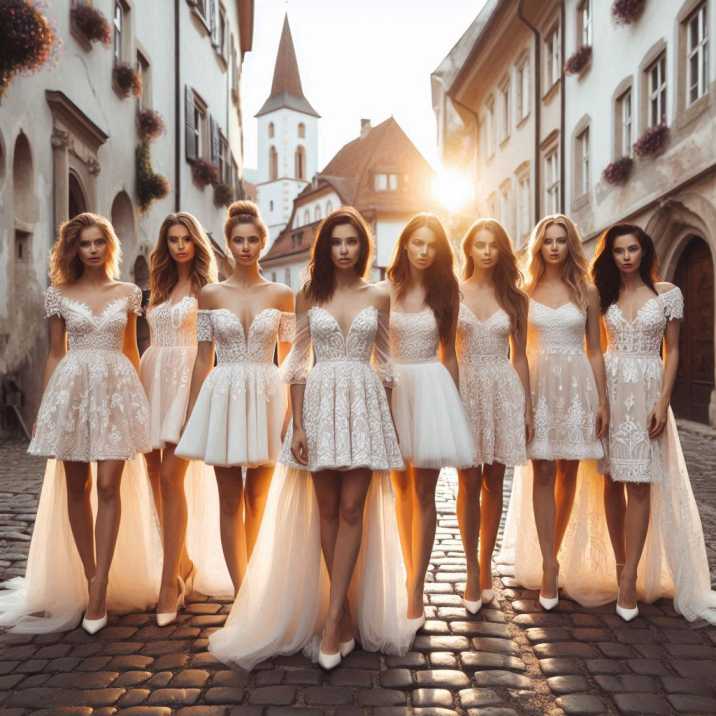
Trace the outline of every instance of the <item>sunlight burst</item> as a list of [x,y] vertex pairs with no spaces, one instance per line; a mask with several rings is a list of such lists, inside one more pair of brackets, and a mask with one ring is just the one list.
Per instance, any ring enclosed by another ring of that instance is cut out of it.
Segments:
[[442,169],[435,177],[433,183],[433,193],[444,207],[452,212],[456,212],[465,207],[473,199],[473,184],[471,178],[467,173],[454,169]]

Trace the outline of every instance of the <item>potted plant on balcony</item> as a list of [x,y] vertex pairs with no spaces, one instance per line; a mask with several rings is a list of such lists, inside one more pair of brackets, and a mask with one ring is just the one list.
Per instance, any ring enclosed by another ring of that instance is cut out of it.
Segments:
[[91,43],[99,42],[105,46],[109,46],[112,37],[111,26],[103,13],[93,6],[87,4],[81,3],[74,6],[71,10],[71,21],[76,29],[83,35],[85,39]]
[[633,167],[633,158],[626,156],[618,159],[608,164],[605,168],[602,174],[604,180],[608,183],[614,185],[619,185],[625,183],[629,176]]
[[112,74],[114,84],[117,91],[121,97],[126,98],[132,95],[139,97],[142,91],[142,82],[139,74],[134,67],[127,63],[119,63],[114,66]]
[[638,20],[643,11],[646,4],[646,0],[614,0],[611,10],[613,16],[618,24],[630,24]]
[[228,206],[234,200],[234,193],[232,187],[228,184],[224,182],[219,182],[214,187],[214,202],[217,207]]
[[217,168],[209,162],[203,159],[195,159],[192,164],[192,175],[195,182],[202,188],[203,188],[210,184],[215,186],[218,182],[218,175]]
[[565,62],[565,72],[568,74],[578,75],[587,67],[591,60],[592,56],[592,47],[589,45],[583,45],[573,53]]
[[634,145],[634,152],[640,157],[654,156],[664,150],[669,138],[669,127],[665,124],[660,124],[653,127],[648,128],[637,140]]
[[149,109],[145,109],[137,112],[137,130],[140,138],[147,141],[151,141],[159,137],[165,131],[165,126],[161,115],[156,111]]

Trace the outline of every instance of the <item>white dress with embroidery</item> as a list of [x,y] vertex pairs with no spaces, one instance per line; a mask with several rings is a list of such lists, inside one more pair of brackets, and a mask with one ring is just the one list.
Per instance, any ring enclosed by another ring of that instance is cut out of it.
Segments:
[[[387,470],[403,466],[383,384],[392,385],[392,371],[388,359],[387,320],[372,306],[358,312],[345,336],[335,318],[324,308],[312,307],[298,322],[293,350],[285,362],[284,377],[289,383],[306,383],[303,416],[308,448],[308,466],[298,465],[290,455],[291,433],[287,435],[279,464],[274,471],[259,534],[240,589],[224,627],[210,636],[209,649],[218,659],[248,670],[269,657],[302,651],[315,660],[328,602],[329,580],[321,549],[319,512],[310,470],[369,468],[375,470],[364,505],[361,548],[351,584],[350,603],[356,621],[357,637],[365,650],[406,653],[415,635],[407,619],[406,578],[395,517],[395,503]],[[315,353],[315,364],[311,367],[311,352]]]
[[264,309],[255,316],[246,334],[240,320],[232,311],[224,308],[198,311],[198,341],[215,341],[217,352],[217,364],[204,382],[176,451],[180,457],[203,460],[208,465],[250,467],[275,463],[281,448],[281,429],[286,408],[286,394],[280,383],[279,372],[272,360],[277,340],[290,340],[293,330],[293,314],[286,314],[275,308]]
[[427,307],[422,311],[410,313],[391,311],[390,326],[391,356],[394,364],[395,384],[392,393],[392,410],[403,460],[419,468],[439,469],[443,467],[467,467],[473,464],[474,444],[459,392],[450,374],[438,357],[439,335],[437,322],[431,308]]
[[[85,304],[63,296],[58,289],[49,288],[46,295],[46,315],[64,318],[70,349],[52,373],[44,394],[30,451],[37,454],[57,457],[47,461],[29,552],[25,577],[4,582],[0,594],[0,626],[27,633],[61,631],[76,627],[88,603],[87,583],[71,530],[67,507],[67,486],[63,460],[86,462],[110,459],[126,459],[120,485],[122,515],[108,582],[107,606],[110,611],[143,611],[155,606],[161,575],[162,551],[156,515],[142,456],[136,454],[150,448],[147,400],[133,364],[121,353],[128,311],[140,313],[141,293],[138,288],[130,296],[112,300],[98,316]],[[95,516],[97,508],[96,469],[92,463],[90,500]]]
[[470,421],[475,443],[475,452],[472,464],[476,466],[484,464],[500,463],[510,466],[524,463],[526,459],[524,408],[525,404],[524,389],[517,373],[508,358],[511,328],[509,315],[501,308],[484,321],[479,320],[465,304],[461,304],[458,319],[456,347],[460,374],[460,392]]

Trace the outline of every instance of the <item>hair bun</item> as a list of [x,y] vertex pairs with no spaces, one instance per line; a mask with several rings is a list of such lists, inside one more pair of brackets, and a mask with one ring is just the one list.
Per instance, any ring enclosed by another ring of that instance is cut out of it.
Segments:
[[259,218],[259,210],[257,206],[253,201],[247,200],[238,200],[231,204],[228,209],[228,215],[231,217],[242,215],[247,215]]

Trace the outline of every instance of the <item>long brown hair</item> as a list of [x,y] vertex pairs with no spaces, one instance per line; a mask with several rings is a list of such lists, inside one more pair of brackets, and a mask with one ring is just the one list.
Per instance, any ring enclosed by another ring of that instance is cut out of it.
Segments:
[[532,294],[543,275],[545,270],[541,250],[544,242],[547,229],[553,225],[560,225],[566,232],[568,251],[568,256],[562,268],[562,279],[567,285],[571,299],[580,309],[585,310],[587,305],[588,266],[578,228],[570,218],[562,214],[547,215],[539,221],[531,232],[525,256],[526,265],[525,270],[526,277],[524,289],[528,296]]
[[398,301],[405,292],[410,274],[410,265],[406,250],[406,245],[415,231],[421,228],[430,228],[436,239],[436,252],[435,259],[431,265],[422,275],[426,292],[426,304],[431,308],[438,324],[439,335],[442,341],[449,340],[451,331],[459,306],[460,295],[458,282],[454,269],[454,255],[443,224],[437,216],[431,213],[419,213],[412,217],[403,229],[394,248],[390,264],[386,272],[388,279],[395,285]]
[[83,265],[78,254],[80,240],[82,231],[91,227],[96,227],[100,229],[107,243],[107,248],[104,269],[109,278],[113,279],[118,278],[122,252],[120,243],[110,221],[103,216],[88,212],[84,212],[77,215],[60,226],[58,239],[53,245],[50,256],[49,275],[52,285],[59,286],[73,283],[79,279],[83,272]]
[[234,227],[241,224],[253,224],[263,244],[268,236],[268,229],[261,216],[259,208],[253,201],[247,200],[239,200],[232,203],[227,210],[227,218],[224,227],[224,231],[225,239],[228,245]]
[[518,332],[524,329],[524,320],[527,311],[528,299],[524,292],[519,288],[522,278],[514,252],[512,242],[506,230],[501,223],[494,219],[486,218],[475,221],[464,236],[461,246],[464,259],[463,277],[466,281],[473,275],[475,268],[471,252],[474,240],[478,233],[483,230],[490,232],[495,239],[498,250],[498,261],[493,270],[493,277],[497,302],[510,318],[512,330]]
[[215,257],[207,236],[199,221],[190,213],[186,212],[170,213],[162,223],[157,241],[150,255],[150,306],[159,305],[168,299],[179,278],[176,262],[172,259],[168,246],[168,233],[171,226],[182,225],[191,235],[195,251],[190,279],[193,293],[198,294],[202,287],[217,280],[217,271]]
[[311,256],[306,269],[308,278],[303,287],[304,296],[319,304],[324,303],[330,300],[335,290],[335,267],[331,255],[331,242],[333,230],[336,226],[349,224],[356,230],[360,243],[360,252],[358,260],[354,267],[355,273],[361,277],[365,276],[372,253],[372,242],[370,229],[365,220],[355,208],[346,206],[338,209],[329,214],[319,225],[317,234],[312,247]]

